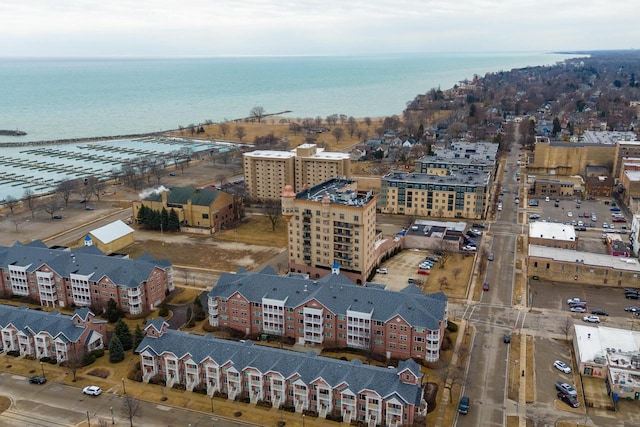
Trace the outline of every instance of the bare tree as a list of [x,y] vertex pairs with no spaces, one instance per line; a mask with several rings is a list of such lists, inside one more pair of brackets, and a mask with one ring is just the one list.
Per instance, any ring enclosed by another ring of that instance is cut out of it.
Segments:
[[14,217],[12,221],[13,225],[14,223],[16,233],[20,232],[19,231],[19,227],[24,221],[22,218],[18,217]]
[[448,278],[445,276],[443,276],[438,279],[438,283],[440,288],[441,291],[443,288],[448,286]]
[[365,117],[363,120],[367,127],[370,127],[372,123],[372,119],[369,117]]
[[460,267],[455,267],[452,269],[452,273],[454,277],[454,279],[457,279],[459,275],[462,271],[462,268]]
[[31,213],[33,219],[35,215],[35,209],[37,208],[36,197],[35,193],[30,188],[26,188],[28,189],[25,189],[23,195],[23,199],[26,204]]
[[6,197],[4,203],[10,210],[11,214],[15,213],[14,212],[14,208],[18,205],[19,201],[12,196],[11,197],[10,195]]
[[225,174],[221,173],[217,175],[216,176],[217,181],[218,180],[220,188],[227,184],[227,178]]
[[358,126],[356,119],[352,116],[350,116],[347,120],[347,129],[351,138],[352,138]]
[[341,127],[337,127],[335,128],[334,128],[332,132],[331,132],[337,143],[343,138],[344,134],[344,129]]
[[571,331],[573,324],[572,317],[568,316],[563,320],[565,321],[560,322],[559,326],[560,328],[560,332],[564,334],[565,336],[565,340],[568,340],[569,335]]
[[77,370],[82,367],[83,358],[84,356],[84,352],[75,350],[73,353],[68,353],[68,358],[64,362],[64,367],[68,369],[72,374],[72,381],[75,382],[77,381]]
[[265,115],[265,109],[260,106],[256,106],[251,109],[250,113],[250,117],[253,119],[258,121],[260,124],[262,119]]
[[48,198],[42,205],[42,209],[47,213],[50,215],[51,219],[53,219],[54,214],[60,209],[61,205],[62,204],[60,200],[57,196],[55,196]]
[[235,129],[235,136],[242,142],[243,139],[246,135],[246,131],[244,127],[245,126],[241,126],[237,125]]
[[223,137],[226,137],[230,130],[230,126],[227,122],[223,122],[218,124],[219,129]]
[[130,423],[130,427],[133,427],[133,419],[142,415],[142,407],[139,400],[133,397],[129,394],[126,394],[123,398],[121,410],[121,413],[124,418],[128,419]]
[[68,179],[64,179],[57,184],[56,191],[61,196],[65,206],[67,208],[70,197],[72,193],[78,185],[77,181],[75,181]]
[[264,214],[268,217],[272,224],[272,231],[275,231],[278,222],[282,215],[282,208],[280,200],[270,200],[265,202],[263,206],[263,210]]
[[100,181],[100,179],[96,176],[91,176],[86,179],[85,185],[93,196],[94,194],[99,202],[100,196],[104,188],[104,183]]

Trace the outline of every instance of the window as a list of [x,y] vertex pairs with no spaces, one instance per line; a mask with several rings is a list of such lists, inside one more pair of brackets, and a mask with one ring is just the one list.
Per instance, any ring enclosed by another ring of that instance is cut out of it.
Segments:
[[209,218],[209,214],[205,213],[203,213],[202,216],[203,219],[207,219]]

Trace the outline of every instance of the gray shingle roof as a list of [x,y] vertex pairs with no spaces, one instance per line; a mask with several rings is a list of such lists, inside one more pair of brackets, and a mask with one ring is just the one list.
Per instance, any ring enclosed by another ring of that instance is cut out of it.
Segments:
[[11,324],[19,330],[23,331],[29,335],[38,333],[44,331],[50,334],[54,339],[59,337],[66,341],[77,342],[86,328],[77,326],[72,322],[72,316],[64,315],[56,311],[50,313],[36,310],[31,310],[26,307],[17,307],[5,305],[0,305],[0,327],[5,327]]
[[314,298],[335,314],[345,314],[349,310],[368,313],[372,312],[372,319],[385,322],[399,314],[411,325],[434,330],[439,329],[439,323],[444,319],[447,302],[447,296],[441,292],[425,295],[411,284],[400,292],[384,290],[373,287],[364,287],[356,285],[345,276],[331,274],[317,280],[308,280],[297,277],[290,277],[248,272],[234,274],[226,273],[221,275],[216,286],[207,294],[211,297],[230,298],[236,291],[252,302],[261,302],[263,297],[278,300],[286,300],[286,307],[297,307]]
[[405,369],[411,369],[416,376],[421,377],[417,364],[405,364],[399,369],[384,368],[366,365],[356,358],[350,362],[318,356],[312,352],[305,354],[255,345],[251,341],[237,342],[218,339],[211,336],[199,336],[168,329],[163,335],[157,338],[146,336],[135,351],[140,352],[147,350],[158,355],[169,352],[180,358],[189,354],[195,363],[199,364],[209,357],[220,365],[230,361],[239,373],[252,366],[263,374],[270,371],[280,372],[286,379],[299,373],[303,382],[308,384],[319,378],[324,379],[333,389],[344,382],[348,383],[348,387],[355,393],[365,390],[372,390],[385,397],[395,393],[406,402],[419,406],[422,398],[422,390],[420,385],[407,384],[400,381],[398,373]]
[[54,271],[60,275],[67,278],[72,274],[77,274],[91,276],[91,281],[97,281],[105,276],[110,278],[116,284],[127,287],[136,287],[146,280],[156,266],[163,269],[172,264],[165,260],[158,261],[148,256],[142,256],[137,259],[133,259],[105,256],[103,252],[81,248],[73,251],[59,248],[48,248],[36,240],[26,245],[17,243],[10,247],[0,247],[0,267],[6,271],[9,265],[29,266],[28,272],[33,272],[46,264]]

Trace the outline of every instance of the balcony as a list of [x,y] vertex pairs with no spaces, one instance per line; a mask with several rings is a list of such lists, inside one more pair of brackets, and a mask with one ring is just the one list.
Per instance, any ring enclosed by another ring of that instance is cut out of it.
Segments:
[[129,298],[131,299],[131,297],[137,297],[141,296],[142,292],[141,292],[140,288],[130,288],[128,291]]

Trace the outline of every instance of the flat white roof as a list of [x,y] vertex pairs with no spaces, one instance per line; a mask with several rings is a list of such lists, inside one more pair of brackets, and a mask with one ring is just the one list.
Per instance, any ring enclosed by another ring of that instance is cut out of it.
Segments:
[[252,157],[280,159],[293,158],[296,154],[288,151],[264,150],[255,150],[255,151],[244,153],[244,156]]
[[575,241],[575,231],[574,226],[558,223],[536,221],[529,224],[529,237],[542,238],[551,240],[566,241]]
[[608,254],[598,254],[568,249],[555,248],[538,245],[529,245],[529,257],[546,258],[561,262],[580,263],[580,264],[626,271],[633,272],[640,272],[640,264],[637,259],[631,258],[607,255]]
[[630,181],[640,181],[640,171],[632,170],[625,170],[624,172]]
[[581,324],[575,324],[574,327],[576,341],[578,345],[580,362],[592,361],[598,356],[607,357],[607,348],[614,349],[616,354],[628,352],[638,352],[640,345],[640,332],[603,326],[589,326]]
[[114,222],[106,225],[97,229],[90,231],[91,235],[102,242],[102,243],[107,244],[122,237],[126,235],[134,232],[134,230],[122,221],[118,220]]

